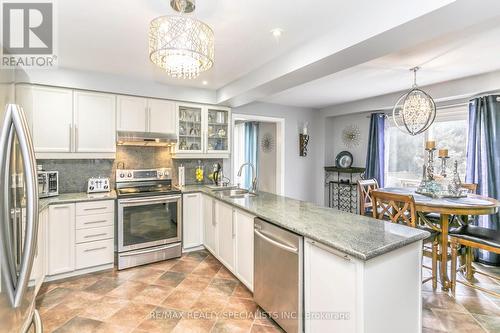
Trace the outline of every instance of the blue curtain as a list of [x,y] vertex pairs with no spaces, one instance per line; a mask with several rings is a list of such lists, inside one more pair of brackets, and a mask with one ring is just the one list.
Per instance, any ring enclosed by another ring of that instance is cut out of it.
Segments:
[[385,152],[384,139],[385,119],[385,115],[381,113],[373,113],[371,115],[368,147],[366,161],[365,179],[375,178],[379,182],[380,187],[384,187],[384,164]]
[[[498,95],[491,95],[471,100],[469,106],[469,128],[467,149],[466,182],[478,184],[478,190],[479,194],[493,198],[500,199],[500,104]],[[496,214],[487,216],[480,216],[477,222],[480,226],[496,230],[500,230],[500,214]],[[478,251],[478,261],[488,264],[500,265],[500,256],[484,251]]]
[[[244,148],[245,156],[245,162],[249,162],[254,165],[257,173],[258,167],[258,149],[259,147],[258,142],[258,138],[259,126],[257,122],[246,122],[245,125],[245,150]],[[244,188],[250,188],[252,184],[252,178],[257,175],[252,175],[250,167],[246,167],[244,175]]]

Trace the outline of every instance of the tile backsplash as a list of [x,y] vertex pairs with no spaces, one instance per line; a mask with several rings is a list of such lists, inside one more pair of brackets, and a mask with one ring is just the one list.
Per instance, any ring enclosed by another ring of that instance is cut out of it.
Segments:
[[[129,169],[141,169],[165,167],[172,168],[172,178],[173,184],[178,184],[177,171],[179,166],[185,165],[185,176],[186,184],[192,184],[196,183],[195,176],[195,170],[198,165],[198,160],[186,160],[172,159],[172,156],[168,148],[158,147],[149,147],[117,146],[116,159],[56,159],[58,160],[41,159],[37,160],[37,164],[41,164],[45,170],[55,171],[59,171],[59,192],[64,193],[85,192],[88,178],[97,176],[106,177],[110,177],[112,189],[114,186],[115,171],[117,167]],[[212,159],[205,159],[201,161],[204,170],[205,182],[209,184],[208,174],[212,172],[214,162],[222,164],[222,160]]]

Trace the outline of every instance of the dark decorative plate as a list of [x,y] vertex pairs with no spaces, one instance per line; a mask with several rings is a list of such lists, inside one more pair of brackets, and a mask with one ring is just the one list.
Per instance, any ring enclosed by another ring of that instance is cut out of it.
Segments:
[[349,168],[352,166],[353,162],[353,157],[351,153],[347,151],[341,151],[336,157],[336,166],[340,168]]

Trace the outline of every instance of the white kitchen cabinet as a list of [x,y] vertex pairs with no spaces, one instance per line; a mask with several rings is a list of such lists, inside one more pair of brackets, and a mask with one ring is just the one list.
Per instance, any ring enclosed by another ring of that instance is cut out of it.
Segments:
[[218,256],[217,245],[217,227],[216,220],[214,215],[215,211],[214,207],[215,203],[214,199],[206,195],[202,195],[203,209],[203,219],[204,231],[203,244],[214,256]]
[[366,261],[360,260],[314,241],[307,239],[304,243],[304,293],[305,333],[324,332],[364,333],[393,332],[421,332],[421,250],[422,242],[417,242]]
[[75,267],[78,271],[78,269],[83,269],[95,266],[107,264],[112,264],[114,260],[114,241],[112,237],[108,239],[95,241],[77,244],[76,245],[76,256]]
[[35,153],[37,158],[42,159],[91,158],[114,158],[115,154],[116,110],[114,95],[61,88],[21,84],[16,86],[16,100],[26,111],[31,129]]
[[202,212],[202,202],[200,193],[193,193],[189,194],[183,194],[183,248],[185,249],[194,248],[203,245],[203,235]]
[[21,103],[27,114],[32,128],[32,134],[35,152],[40,153],[68,153],[72,152],[73,134],[74,129],[73,116],[73,90],[69,89],[40,86],[29,86],[21,85],[16,87],[16,99]]
[[177,126],[175,102],[157,99],[149,99],[140,97],[126,96],[117,96],[117,130],[122,131],[152,132],[159,133],[177,133],[176,124]]
[[117,131],[126,131],[147,132],[147,98],[119,95],[117,98]]
[[177,133],[176,124],[177,124],[175,103],[171,101],[155,99],[148,99],[148,108],[149,112],[148,114],[149,132],[160,133]]
[[235,272],[235,230],[232,207],[217,200],[215,207],[216,209],[216,214],[215,214],[218,231],[218,249],[219,259],[230,271]]
[[219,107],[215,108],[211,106],[197,104],[183,103],[177,103],[176,108],[176,115],[178,122],[178,142],[176,146],[176,153],[175,158],[229,158],[231,142],[230,130],[231,112],[229,108]]
[[47,248],[48,252],[47,257],[48,262],[47,273],[49,275],[54,275],[73,271],[75,268],[75,204],[62,204],[60,205],[54,205],[49,207],[49,211],[47,235]]
[[116,121],[115,117],[116,113],[116,99],[115,95],[100,93],[81,91],[74,91],[74,98],[75,136],[74,148],[75,152],[82,152],[86,153],[91,152],[114,153],[116,150],[116,141],[115,137],[116,129]]
[[236,230],[236,237],[235,241],[236,247],[236,276],[253,292],[254,253],[254,216],[248,214],[235,208],[233,217]]
[[230,109],[219,107],[215,108],[213,107],[207,107],[206,112],[206,128],[205,133],[206,137],[205,141],[205,152],[208,154],[224,155],[225,154],[229,155],[230,151],[230,142],[231,144],[230,135],[231,134],[230,127]]
[[47,275],[49,280],[55,280],[99,270],[112,268],[114,260],[114,200],[102,200],[104,201],[85,202],[66,204],[58,204],[49,206],[47,220],[46,254]]
[[38,222],[38,227],[37,244],[35,252],[32,269],[30,276],[29,285],[30,287],[34,287],[37,292],[44,280],[47,273],[47,242],[46,238],[47,234],[48,212],[47,210],[43,210],[39,215]]

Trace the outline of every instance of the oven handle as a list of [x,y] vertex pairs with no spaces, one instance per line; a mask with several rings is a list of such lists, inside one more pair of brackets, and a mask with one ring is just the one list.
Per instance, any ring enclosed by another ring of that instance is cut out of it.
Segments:
[[174,196],[166,196],[158,197],[150,198],[152,197],[140,199],[134,198],[136,199],[121,199],[119,200],[119,204],[129,205],[130,204],[154,203],[165,202],[172,202],[177,201],[181,199],[181,195],[178,195]]

